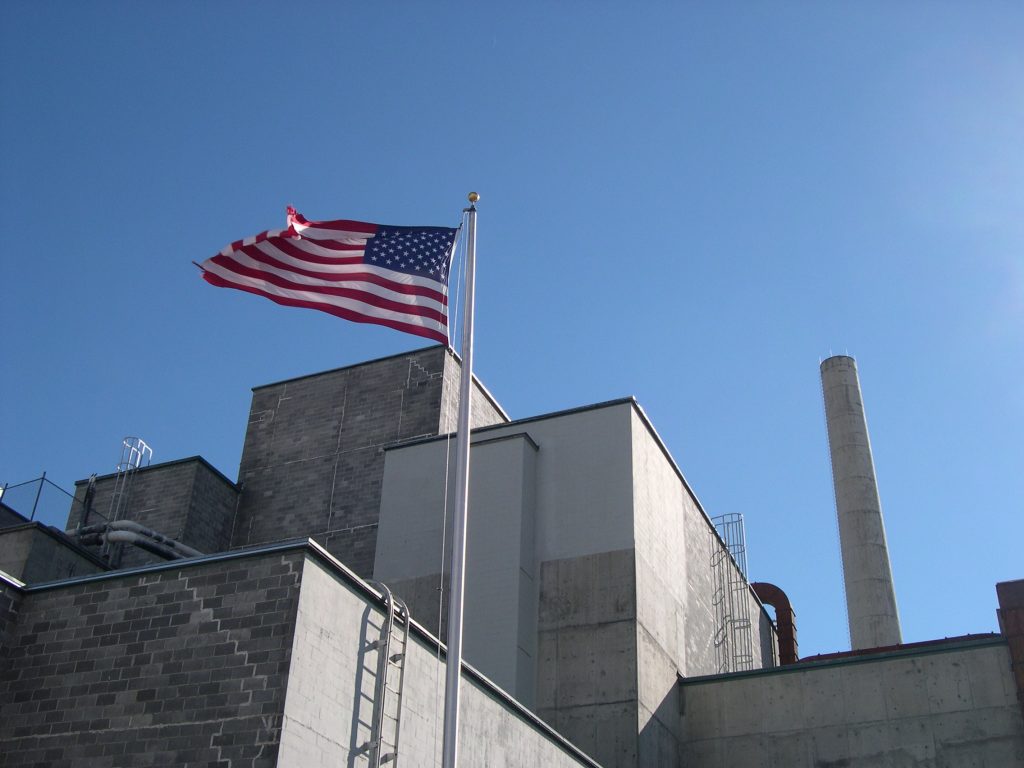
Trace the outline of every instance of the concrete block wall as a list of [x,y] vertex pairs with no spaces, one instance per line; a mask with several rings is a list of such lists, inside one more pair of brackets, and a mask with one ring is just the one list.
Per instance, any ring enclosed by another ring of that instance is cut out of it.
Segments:
[[[372,575],[378,521],[385,446],[415,437],[437,435],[446,426],[447,413],[457,414],[458,362],[444,347],[438,346],[255,389],[239,472],[242,493],[231,544],[236,547],[271,542],[299,536],[312,536],[363,577]],[[500,409],[479,390],[474,424],[508,420]],[[451,408],[443,407],[446,397],[452,402]]]
[[136,766],[149,765],[274,766],[276,759],[303,557],[301,550],[212,562],[199,561],[149,572],[131,572],[48,588],[26,588],[0,664],[0,751],[5,766]]
[[[125,509],[120,518],[135,522],[186,544],[206,554],[228,550],[238,493],[236,486],[201,457],[189,458],[157,464],[137,470],[131,482]],[[93,514],[87,524],[99,523],[109,519],[116,475],[97,477],[92,506]],[[131,545],[122,545],[120,567],[128,567],[163,561],[159,557]],[[67,529],[72,531],[79,524],[88,481],[76,481],[75,500],[69,514]],[[98,552],[100,546],[90,548]]]
[[[446,356],[443,378],[444,382],[438,434],[453,433],[457,430],[458,416],[458,407],[461,373],[461,360],[450,351]],[[471,397],[471,423],[474,428],[509,422],[509,418],[499,404],[478,379],[474,375],[474,385]]]
[[15,626],[22,596],[19,583],[0,573],[0,671],[4,667],[10,646],[10,634]]
[[681,683],[683,747],[683,764],[712,768],[745,768],[841,766],[845,768],[971,766],[1024,766],[1024,725],[1016,702],[1014,682],[1008,671],[1009,654],[1005,640],[997,637],[966,642],[933,643],[927,647],[828,662],[797,664],[768,671],[689,681]]

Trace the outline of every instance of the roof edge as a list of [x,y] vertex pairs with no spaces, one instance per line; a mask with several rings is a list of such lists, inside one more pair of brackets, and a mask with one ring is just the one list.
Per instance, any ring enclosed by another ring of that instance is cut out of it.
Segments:
[[[230,479],[201,455],[194,455],[192,456],[170,460],[138,468],[137,472],[145,472],[151,470],[158,469],[191,462],[198,462],[209,470],[226,484],[237,490],[241,489],[238,483]],[[96,476],[96,480],[103,480],[115,477],[117,472]],[[81,479],[74,482],[76,488],[89,482],[89,479]]]

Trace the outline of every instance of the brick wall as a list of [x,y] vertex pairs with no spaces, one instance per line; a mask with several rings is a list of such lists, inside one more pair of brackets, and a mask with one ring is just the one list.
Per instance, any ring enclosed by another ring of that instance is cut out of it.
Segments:
[[303,558],[302,551],[265,554],[126,575],[26,593],[5,645],[6,655],[0,667],[0,751],[5,766],[70,766],[203,765],[235,768],[275,765]]

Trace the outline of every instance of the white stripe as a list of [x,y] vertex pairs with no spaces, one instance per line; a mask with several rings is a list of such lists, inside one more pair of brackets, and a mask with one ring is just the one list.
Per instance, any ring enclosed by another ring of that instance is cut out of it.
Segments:
[[431,318],[384,309],[357,300],[322,294],[314,292],[286,289],[255,279],[236,274],[215,264],[210,264],[204,268],[235,285],[254,287],[276,296],[346,309],[371,318],[391,320],[437,331],[442,334],[446,333],[446,325]]
[[358,245],[365,244],[369,238],[375,237],[369,233],[317,228],[311,225],[306,225],[294,222],[292,226],[302,237],[317,240],[331,240],[347,244]]
[[[242,266],[279,276],[287,280],[314,288],[319,287],[352,289],[411,306],[423,306],[443,313],[445,309],[442,303],[430,297],[401,293],[377,284],[359,280],[329,281],[298,274],[291,271],[273,267],[254,260],[243,252],[239,251],[229,255],[231,259]],[[381,275],[392,282],[405,282],[392,279],[392,275],[406,277],[400,273]],[[245,280],[256,280],[247,276],[238,274],[234,279]],[[212,267],[221,266],[207,262],[203,267],[214,271]],[[371,268],[365,268],[360,265],[360,271],[377,273]],[[436,284],[429,287],[436,289]],[[224,267],[228,272],[230,268]]]

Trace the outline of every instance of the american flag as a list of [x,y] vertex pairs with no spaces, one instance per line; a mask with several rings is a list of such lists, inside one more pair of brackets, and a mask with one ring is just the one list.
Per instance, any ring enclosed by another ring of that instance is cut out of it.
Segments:
[[351,321],[379,324],[444,343],[448,342],[447,323],[447,299],[448,277],[457,229],[437,227],[399,227],[344,220],[311,222],[289,207],[286,229],[269,231],[232,243],[200,265],[203,278],[214,286],[233,288],[260,295],[282,305],[317,309]]

